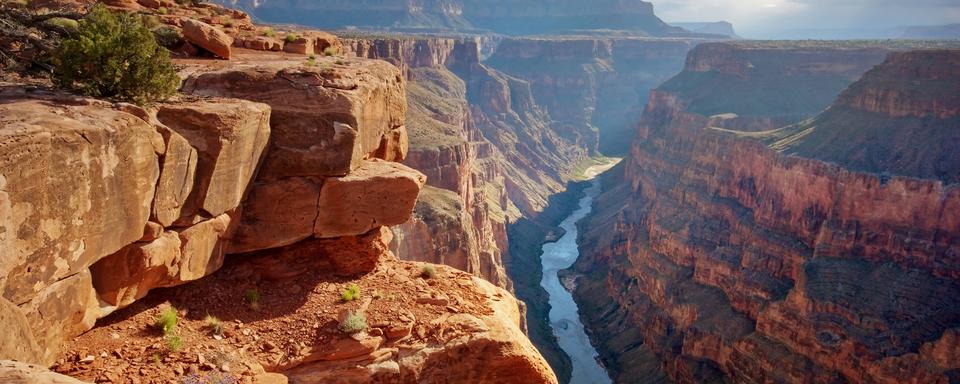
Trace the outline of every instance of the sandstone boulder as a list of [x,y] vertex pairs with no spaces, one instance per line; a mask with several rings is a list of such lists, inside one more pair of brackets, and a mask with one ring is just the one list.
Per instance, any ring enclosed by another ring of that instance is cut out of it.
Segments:
[[90,272],[86,269],[78,273],[52,284],[36,295],[32,300],[21,307],[30,323],[37,341],[42,351],[42,363],[49,364],[56,360],[59,356],[64,342],[85,332],[93,327],[96,321],[101,315],[96,293],[93,286]]
[[36,341],[30,324],[28,320],[17,306],[0,297],[0,324],[4,324],[0,329],[0,359],[9,359],[24,362],[41,363],[43,359],[42,352]]
[[161,160],[161,171],[153,204],[153,219],[164,226],[170,226],[179,219],[194,187],[198,157],[197,150],[191,146],[189,141],[179,134],[165,127],[160,127],[159,130],[164,137],[166,144],[166,150]]
[[228,35],[216,27],[200,21],[192,19],[185,18],[181,20],[182,32],[185,40],[221,58],[229,60],[231,56],[231,47],[233,43],[233,39]]
[[175,286],[204,277],[216,271],[222,266],[229,239],[236,230],[236,213],[231,212],[178,231],[165,231],[154,241],[134,243],[114,254],[104,258],[92,266],[93,283],[101,300],[116,308],[123,308],[146,296],[149,291],[154,288]]
[[124,307],[145,296],[150,289],[167,285],[175,279],[178,271],[178,263],[181,259],[180,249],[181,242],[177,232],[165,232],[152,242],[131,244],[118,252],[99,261],[91,267],[94,286],[101,300],[119,308]]
[[216,217],[239,206],[260,163],[261,156],[268,143],[270,134],[269,120],[270,108],[263,104],[237,100],[215,100],[162,105],[157,114],[157,119],[187,141],[197,151],[196,170],[192,188],[186,201],[176,207],[183,195],[188,175],[191,152],[175,139],[170,139],[174,159],[165,159],[165,164],[173,162],[172,167],[165,170],[160,182],[173,184],[161,189],[166,194],[158,197],[158,201],[165,206],[172,206],[166,211],[160,210],[156,213],[168,221],[179,208],[180,215],[176,225],[188,225],[197,221],[193,216],[199,214],[205,217]]
[[297,36],[294,38],[288,36],[282,49],[286,52],[307,55],[313,55],[315,47],[315,39],[310,36]]
[[157,153],[163,150],[162,139],[153,127],[135,116],[110,109],[108,105],[72,105],[64,101],[24,100],[8,100],[0,105],[0,287],[5,287],[3,296],[16,304],[22,304],[55,281],[76,274],[94,262],[141,238],[148,218],[159,172]]
[[284,42],[276,39],[264,36],[245,36],[243,37],[238,37],[234,42],[234,46],[244,48],[263,51],[282,51],[284,48]]
[[327,68],[302,66],[292,67],[282,64],[235,68],[191,75],[184,84],[183,92],[200,95],[233,97],[266,103],[273,108],[270,122],[272,131],[270,147],[260,173],[260,179],[278,179],[293,176],[343,176],[359,166],[365,158],[380,149],[385,136],[393,137],[393,132],[404,125],[406,110],[405,83],[398,69],[386,62],[370,60],[352,60]]
[[312,236],[318,212],[317,202],[322,181],[315,178],[292,177],[280,180],[255,183],[244,205],[242,222],[230,244],[229,253],[241,253],[289,245]]
[[426,181],[425,175],[398,163],[377,160],[364,162],[361,166],[347,176],[327,179],[320,192],[319,203],[319,212],[314,229],[315,236],[321,238],[329,238],[361,234],[380,226],[400,225],[410,219],[420,190]]
[[213,219],[198,224],[179,232],[181,245],[180,252],[181,258],[178,268],[177,277],[172,285],[199,279],[216,271],[222,266],[226,249],[230,238],[236,230],[236,213],[225,213]]
[[85,382],[66,376],[52,372],[41,366],[6,360],[0,360],[0,382],[7,384],[85,384]]

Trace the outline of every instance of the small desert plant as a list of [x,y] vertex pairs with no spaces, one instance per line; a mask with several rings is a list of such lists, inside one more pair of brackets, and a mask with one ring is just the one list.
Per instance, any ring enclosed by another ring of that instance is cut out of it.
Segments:
[[251,308],[255,309],[259,309],[259,304],[261,297],[260,292],[254,289],[245,291],[244,296]]
[[176,93],[180,80],[172,64],[167,50],[158,45],[151,31],[144,26],[138,16],[124,14],[115,14],[102,5],[97,5],[80,21],[77,33],[64,40],[54,56],[53,79],[57,85],[75,90],[87,96],[115,98],[140,104],[163,100]]
[[307,63],[305,63],[309,66],[315,66],[317,65],[316,56],[312,54],[308,57]]
[[270,37],[275,37],[276,35],[275,29],[267,27],[269,28],[264,29],[262,33],[263,36]]
[[420,276],[424,278],[425,279],[432,279],[436,277],[437,276],[437,272],[435,267],[431,265],[426,265],[422,267]]
[[164,308],[155,320],[154,326],[162,331],[164,335],[170,335],[174,333],[176,329],[178,321],[178,315],[176,307],[170,306],[171,307]]
[[169,13],[169,10],[165,7],[159,7],[157,10],[158,13],[162,15],[165,15]]
[[356,284],[350,284],[341,294],[341,299],[346,302],[352,301],[360,298],[360,287]]
[[357,312],[352,312],[347,315],[345,319],[340,323],[339,328],[342,332],[349,334],[353,334],[361,332],[367,329],[367,321],[366,317],[363,313]]
[[338,50],[335,47],[332,46],[324,48],[323,52],[322,52],[324,56],[333,56],[338,54]]
[[151,356],[151,361],[156,365],[160,365],[161,363],[161,356],[157,353],[153,353]]
[[287,34],[284,39],[287,43],[292,43],[297,41],[301,38],[300,37],[298,34],[292,33],[291,34]]
[[209,328],[213,335],[219,336],[223,336],[224,332],[224,326],[221,320],[216,317],[211,315],[207,315],[204,320],[206,327]]
[[173,334],[166,336],[165,340],[168,351],[172,353],[180,350],[183,346],[183,339],[178,335]]

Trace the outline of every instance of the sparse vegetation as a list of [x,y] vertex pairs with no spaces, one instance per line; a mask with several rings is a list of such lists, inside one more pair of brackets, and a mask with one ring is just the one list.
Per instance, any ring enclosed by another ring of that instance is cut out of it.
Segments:
[[285,36],[284,40],[288,43],[293,43],[299,40],[300,38],[299,34],[294,33],[290,33]]
[[165,337],[165,341],[167,348],[168,352],[173,353],[179,351],[183,346],[183,339],[179,335],[173,334]]
[[426,265],[422,267],[420,276],[425,279],[432,279],[436,277],[437,277],[437,272],[435,267],[431,265]]
[[266,37],[271,37],[271,38],[276,36],[276,33],[274,29],[269,27],[262,31],[262,35]]
[[165,15],[169,13],[169,10],[165,7],[159,7],[157,10],[158,14],[163,15]]
[[206,327],[210,330],[213,335],[218,336],[224,336],[224,326],[221,320],[216,317],[211,315],[207,315],[204,320]]
[[244,294],[245,299],[252,309],[259,309],[259,304],[261,297],[260,292],[254,289],[246,290]]
[[88,96],[115,98],[140,104],[164,100],[176,92],[180,81],[172,64],[168,51],[159,45],[150,30],[143,25],[139,17],[123,14],[115,14],[102,5],[97,5],[80,21],[77,33],[64,40],[54,56],[53,79],[57,85],[77,91]]
[[356,284],[351,284],[342,292],[341,297],[344,302],[348,302],[359,299],[361,294],[360,287]]
[[155,322],[155,327],[163,332],[164,336],[172,335],[176,329],[178,321],[178,317],[177,308],[170,306],[163,309],[156,319]]
[[79,29],[79,21],[71,19],[62,17],[56,17],[47,20],[43,22],[47,27],[53,28],[58,30],[63,33],[68,34],[72,34],[76,33]]
[[151,356],[151,361],[156,365],[160,365],[161,363],[161,358],[159,354],[157,353],[153,353]]
[[330,47],[326,47],[321,53],[325,56],[334,56],[338,54],[339,53],[337,49],[335,47],[331,46]]
[[349,334],[353,334],[361,332],[367,330],[367,321],[366,317],[363,313],[357,312],[352,312],[340,323],[339,328],[342,332]]
[[310,66],[315,66],[317,65],[316,56],[312,54],[308,56],[307,65]]

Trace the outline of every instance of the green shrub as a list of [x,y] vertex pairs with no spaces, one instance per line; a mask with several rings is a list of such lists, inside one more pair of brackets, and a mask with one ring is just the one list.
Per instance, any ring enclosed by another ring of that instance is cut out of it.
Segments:
[[155,320],[155,327],[162,331],[164,335],[169,335],[175,332],[178,321],[178,315],[176,307],[169,306],[171,307],[164,308]]
[[355,284],[351,284],[342,292],[341,297],[344,302],[352,301],[360,298],[360,287]]
[[426,265],[422,267],[421,272],[421,276],[425,279],[431,279],[436,277],[437,276],[437,272],[435,267],[431,265]]
[[221,320],[214,316],[207,315],[204,320],[207,328],[209,328],[212,334],[218,336],[224,336],[224,326]]
[[165,339],[166,345],[169,352],[176,352],[180,350],[183,346],[183,342],[182,338],[178,335],[168,335]]
[[284,39],[287,43],[292,43],[298,41],[300,38],[300,36],[294,33],[290,33],[292,34],[287,34]]
[[157,10],[157,12],[161,15],[165,15],[169,13],[169,10],[165,7],[159,7]]
[[256,290],[253,289],[245,291],[244,296],[246,300],[253,309],[259,309],[259,302],[261,298],[260,293]]
[[359,312],[352,312],[340,323],[339,328],[342,332],[349,334],[355,334],[363,331],[367,329],[367,322],[366,318],[364,314]]
[[275,37],[276,35],[276,33],[274,29],[269,27],[265,29],[262,31],[263,36],[270,37]]
[[44,26],[45,25],[69,34],[75,34],[79,29],[79,21],[71,19],[62,17],[54,17],[43,22]]
[[311,54],[312,55],[309,55],[306,65],[311,66],[315,66],[317,65],[316,56]]
[[325,56],[333,56],[339,54],[338,50],[334,47],[330,46],[325,48],[324,49],[322,53]]
[[53,79],[57,85],[94,97],[107,97],[142,104],[163,100],[174,94],[179,86],[180,80],[172,64],[167,50],[158,45],[152,33],[144,27],[139,17],[113,13],[104,6],[98,4],[79,23],[78,33],[64,40],[54,57]]

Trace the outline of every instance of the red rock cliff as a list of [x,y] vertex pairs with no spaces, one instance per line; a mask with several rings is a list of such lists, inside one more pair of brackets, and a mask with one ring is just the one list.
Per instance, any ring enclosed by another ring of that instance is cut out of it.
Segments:
[[[605,179],[605,191],[583,229],[577,296],[593,337],[598,340],[603,358],[619,383],[658,376],[685,383],[705,382],[725,377],[737,382],[825,383],[829,382],[916,383],[948,382],[958,375],[956,331],[960,324],[960,264],[957,260],[960,189],[937,180],[882,176],[851,170],[815,159],[783,155],[765,145],[765,134],[711,129],[709,119],[687,110],[689,104],[673,92],[663,89],[653,92],[629,159],[621,172]],[[923,77],[926,66],[950,66],[950,54],[915,59],[919,53],[895,54],[874,72],[895,71]],[[733,70],[743,66],[720,57],[708,66]],[[859,99],[850,93],[869,86],[857,83],[840,100]],[[950,75],[940,80],[953,85],[960,79]]]

